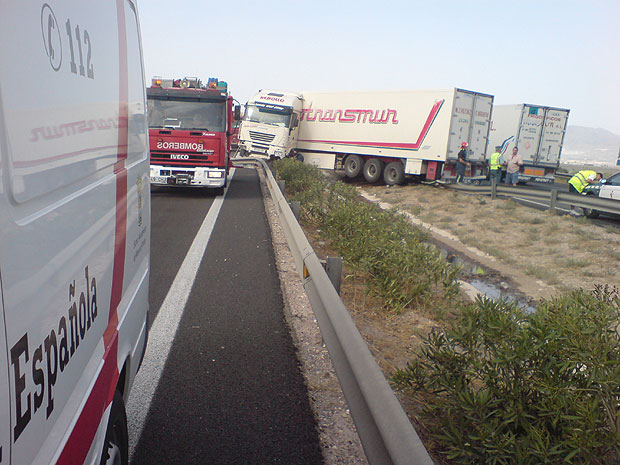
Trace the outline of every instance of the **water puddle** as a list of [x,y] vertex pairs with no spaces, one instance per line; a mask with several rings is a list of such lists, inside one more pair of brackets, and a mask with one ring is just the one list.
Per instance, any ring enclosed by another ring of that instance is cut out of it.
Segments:
[[502,289],[494,284],[477,279],[469,281],[469,282],[479,293],[492,299],[495,301],[503,300],[509,302],[516,302],[517,306],[527,313],[531,313],[535,311],[535,307],[531,306],[528,302],[502,290]]
[[438,248],[440,252],[448,262],[461,267],[462,268],[460,279],[466,282],[470,285],[480,294],[496,301],[503,300],[507,302],[514,302],[523,310],[527,313],[535,312],[535,307],[531,305],[528,299],[524,296],[517,295],[517,293],[511,292],[507,283],[502,281],[498,281],[497,276],[491,276],[488,271],[478,264],[470,261],[446,249],[435,243],[434,246]]

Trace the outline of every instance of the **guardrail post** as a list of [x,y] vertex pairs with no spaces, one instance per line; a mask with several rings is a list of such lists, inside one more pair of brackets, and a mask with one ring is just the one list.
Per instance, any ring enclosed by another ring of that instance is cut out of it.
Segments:
[[552,189],[551,191],[550,204],[549,211],[551,211],[551,212],[555,211],[557,203],[558,189]]
[[329,257],[329,255],[326,259],[325,270],[337,293],[340,294],[341,280],[342,273],[343,261],[342,257]]
[[288,203],[297,221],[299,221],[300,217],[301,206],[300,201],[292,201]]
[[497,179],[492,173],[491,178],[491,199],[494,200],[496,199],[497,191]]

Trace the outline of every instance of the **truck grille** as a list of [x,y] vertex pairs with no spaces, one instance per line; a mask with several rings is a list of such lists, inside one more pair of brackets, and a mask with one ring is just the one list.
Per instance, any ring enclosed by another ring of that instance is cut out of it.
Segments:
[[266,134],[254,131],[249,131],[251,140],[256,141],[271,143],[275,137],[275,135],[270,134]]

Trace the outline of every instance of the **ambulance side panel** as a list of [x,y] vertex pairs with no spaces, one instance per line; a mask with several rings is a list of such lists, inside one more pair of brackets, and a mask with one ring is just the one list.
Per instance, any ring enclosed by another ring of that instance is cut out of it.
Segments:
[[142,56],[136,8],[134,0],[96,2],[1,0],[0,20],[0,54],[0,272],[8,367],[0,365],[3,386],[9,385],[10,417],[3,415],[3,392],[0,386],[0,429],[1,463],[25,464],[99,463],[113,394],[118,384],[126,399],[145,345],[148,298],[150,219],[148,145]]

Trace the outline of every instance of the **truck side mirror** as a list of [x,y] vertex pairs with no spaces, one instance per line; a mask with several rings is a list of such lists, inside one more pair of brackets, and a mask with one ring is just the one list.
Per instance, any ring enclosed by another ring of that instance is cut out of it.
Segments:
[[239,105],[236,105],[234,108],[234,120],[237,121],[241,119],[241,109]]

